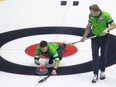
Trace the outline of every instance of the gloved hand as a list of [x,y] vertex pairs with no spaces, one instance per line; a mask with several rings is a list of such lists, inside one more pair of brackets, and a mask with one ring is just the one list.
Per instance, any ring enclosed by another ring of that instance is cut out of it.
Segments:
[[40,60],[35,60],[35,64],[40,65],[42,64],[38,61]]

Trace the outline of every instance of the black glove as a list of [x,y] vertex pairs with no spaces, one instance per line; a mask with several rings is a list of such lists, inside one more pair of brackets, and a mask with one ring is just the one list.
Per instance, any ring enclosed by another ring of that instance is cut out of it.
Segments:
[[35,64],[40,65],[39,58],[34,58],[34,60]]

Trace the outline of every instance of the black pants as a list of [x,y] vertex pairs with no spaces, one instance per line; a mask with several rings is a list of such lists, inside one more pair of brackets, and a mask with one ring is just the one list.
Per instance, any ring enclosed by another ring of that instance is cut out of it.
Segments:
[[[64,44],[59,45],[59,48],[57,50],[58,56],[61,61],[62,59],[63,51],[66,46],[66,44],[62,43]],[[52,55],[50,58],[52,61],[54,59]]]
[[62,59],[63,51],[66,46],[67,45],[63,43],[61,46],[60,44],[58,50],[57,48],[58,55],[61,61]]
[[[105,69],[107,61],[107,55],[109,42],[108,33],[107,35],[100,37],[93,38],[91,42],[93,42],[91,44],[92,48],[92,52],[93,62],[93,73],[98,75],[99,71],[100,68],[101,71],[105,71]],[[99,49],[101,49],[100,51],[100,55],[99,53]],[[100,58],[101,61],[99,61]]]

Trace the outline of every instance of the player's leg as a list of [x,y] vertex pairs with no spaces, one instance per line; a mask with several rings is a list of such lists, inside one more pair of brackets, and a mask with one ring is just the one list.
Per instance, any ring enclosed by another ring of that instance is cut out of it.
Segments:
[[64,48],[65,50],[66,44],[64,42],[62,45],[61,44],[57,50],[58,54],[58,55],[60,59],[61,60],[62,60],[63,52]]
[[98,77],[99,65],[99,47],[100,47],[98,43],[98,38],[93,38],[91,42],[93,43],[91,43],[92,47],[92,55],[93,61],[92,59],[93,67],[93,71],[94,77],[93,75],[92,83],[96,83],[97,79],[98,81]]
[[100,74],[100,79],[102,80],[106,78],[105,71],[106,64],[107,62],[107,58],[108,48],[109,42],[108,35],[107,35],[103,37],[102,38],[101,52],[101,59],[100,64],[101,68],[100,66],[101,73]]

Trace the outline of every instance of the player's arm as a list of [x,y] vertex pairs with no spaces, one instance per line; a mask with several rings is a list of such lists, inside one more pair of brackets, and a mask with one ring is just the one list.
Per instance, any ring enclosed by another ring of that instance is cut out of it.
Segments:
[[110,15],[108,15],[107,19],[108,17],[107,22],[110,26],[103,31],[102,34],[102,35],[106,35],[109,31],[115,29],[116,27],[116,23],[115,25],[114,21]]
[[103,34],[109,32],[111,30],[115,29],[116,28],[116,24],[112,23],[114,24],[110,24],[110,26],[103,31]]
[[35,64],[40,65],[39,58],[40,57],[36,55],[35,54],[34,59]]
[[87,25],[84,33],[83,36],[80,41],[85,41],[83,40],[87,37],[91,30],[91,24],[88,23]]
[[57,53],[53,56],[55,59],[55,63],[52,73],[54,75],[58,74],[57,73],[57,69],[59,65],[60,61],[59,56],[58,58],[58,53],[56,52]]
[[34,60],[35,64],[40,65],[39,59],[41,58],[39,56],[40,54],[38,50],[38,48],[36,48],[34,56]]
[[59,65],[60,61],[59,58],[56,58],[55,60],[55,64],[54,69],[57,69]]
[[60,61],[59,56],[58,58],[58,53],[56,52],[57,53],[53,56],[55,59],[55,64],[54,69],[57,69],[59,65]]

